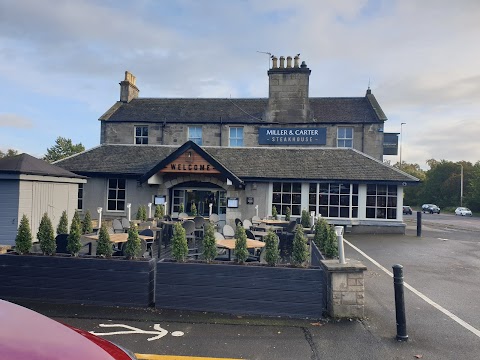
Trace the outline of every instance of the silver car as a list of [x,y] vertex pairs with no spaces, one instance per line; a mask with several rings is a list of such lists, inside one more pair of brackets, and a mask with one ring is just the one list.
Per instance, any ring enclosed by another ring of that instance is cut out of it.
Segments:
[[455,215],[466,216],[472,216],[472,214],[471,210],[465,207],[458,207],[455,211]]

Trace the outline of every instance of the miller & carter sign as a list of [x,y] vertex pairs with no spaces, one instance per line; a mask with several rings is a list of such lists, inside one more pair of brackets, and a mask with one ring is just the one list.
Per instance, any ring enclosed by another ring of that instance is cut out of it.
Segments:
[[264,145],[268,144],[271,145],[326,145],[326,128],[273,128],[261,127],[259,130],[259,144]]

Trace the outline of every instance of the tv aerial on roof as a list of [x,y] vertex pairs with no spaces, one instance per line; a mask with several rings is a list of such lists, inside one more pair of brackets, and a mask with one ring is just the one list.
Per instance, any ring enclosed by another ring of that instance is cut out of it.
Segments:
[[274,57],[275,56],[271,54],[273,53],[261,51],[257,51],[257,53],[260,53],[269,55],[268,62],[268,68],[270,68],[270,59]]

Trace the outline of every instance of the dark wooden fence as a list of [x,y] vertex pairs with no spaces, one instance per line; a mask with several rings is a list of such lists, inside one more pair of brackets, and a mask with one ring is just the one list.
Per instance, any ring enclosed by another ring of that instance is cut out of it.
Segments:
[[324,270],[320,268],[305,269],[301,268],[275,267],[244,265],[161,262],[157,263],[155,299],[155,307],[162,308],[207,311],[222,313],[275,316],[284,316],[298,318],[321,318],[326,308],[326,291]]
[[56,256],[52,257],[45,256],[5,254],[0,256],[0,298],[11,299],[28,299],[62,303],[78,303],[117,306],[134,306],[145,307],[153,304],[155,259],[139,261],[131,261],[119,259],[77,258]]

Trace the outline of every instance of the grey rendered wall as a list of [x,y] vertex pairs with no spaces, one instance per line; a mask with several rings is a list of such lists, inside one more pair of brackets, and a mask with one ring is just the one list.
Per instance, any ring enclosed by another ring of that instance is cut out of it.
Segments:
[[[97,207],[103,207],[102,218],[115,218],[128,217],[127,207],[124,211],[108,211],[107,208],[107,178],[95,178],[93,177],[88,179],[86,184],[84,186],[84,206],[83,213],[85,213],[87,209],[89,209],[93,219],[98,219]],[[135,179],[127,179],[126,184],[126,203],[131,203],[131,219],[135,219],[136,213],[138,209],[139,205],[146,205],[153,200],[153,195],[157,193],[158,189],[158,185],[148,185],[146,183],[139,185]],[[154,213],[154,207],[152,204],[152,217]],[[148,207],[147,209],[147,216],[148,214]]]
[[18,225],[21,218],[21,215],[18,210],[19,190],[19,180],[0,180],[0,244],[5,245],[14,245]]

